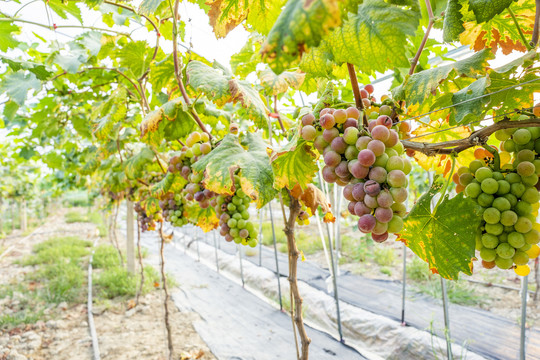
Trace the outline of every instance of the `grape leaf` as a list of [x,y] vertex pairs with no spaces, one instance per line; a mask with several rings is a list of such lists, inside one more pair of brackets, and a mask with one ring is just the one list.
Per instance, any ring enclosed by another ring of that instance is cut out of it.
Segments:
[[308,184],[306,188],[302,189],[298,183],[291,190],[291,195],[296,198],[300,200],[303,204],[311,210],[311,214],[315,214],[318,207],[320,206],[325,215],[322,220],[325,222],[334,222],[336,220],[331,211],[331,205],[326,198],[323,192],[313,184]]
[[49,0],[48,5],[55,13],[63,19],[68,19],[68,14],[74,16],[82,25],[82,20],[81,11],[77,5],[75,1],[70,2],[59,0]]
[[187,204],[184,208],[184,215],[188,218],[190,222],[201,228],[204,232],[208,232],[212,230],[217,228],[219,224],[219,220],[215,212],[215,209],[211,206],[205,209],[202,209],[197,202],[192,201]]
[[186,71],[189,83],[195,90],[204,92],[207,97],[219,106],[223,106],[226,102],[231,102],[235,103],[240,102],[246,110],[248,117],[254,121],[256,126],[260,128],[267,128],[268,124],[268,110],[260,95],[249,82],[235,79],[224,71],[222,66],[217,63],[210,67],[198,61],[191,61],[188,65]]
[[249,38],[247,42],[242,48],[239,52],[231,56],[230,64],[232,71],[236,74],[245,78],[249,74],[256,71],[257,64],[261,62],[260,50],[263,39],[260,35],[252,34]]
[[122,47],[116,50],[115,54],[122,68],[124,68],[127,75],[133,78],[137,79],[141,77],[147,69],[151,61],[152,61],[153,49],[149,47],[146,41],[134,41],[126,44]]
[[22,72],[18,72],[14,73],[11,73],[3,77],[0,83],[0,89],[8,95],[11,100],[22,106],[25,102],[28,92],[33,89],[37,92],[41,89],[41,83],[36,77],[33,73],[25,74]]
[[465,29],[463,25],[463,16],[460,10],[462,9],[462,5],[460,4],[460,0],[448,0],[447,6],[444,17],[443,30],[443,40],[446,42],[450,42],[454,41],[459,40],[459,36]]
[[235,191],[233,178],[237,170],[240,177],[242,190],[258,203],[256,207],[260,208],[274,198],[277,192],[273,187],[274,177],[267,152],[267,146],[259,134],[255,134],[248,132],[245,139],[246,149],[239,143],[238,138],[232,135],[226,135],[218,146],[207,155],[198,160],[193,166],[194,171],[205,173],[204,184],[206,188],[220,194],[233,194]]
[[13,36],[14,35],[20,33],[20,28],[14,24],[9,22],[0,22],[0,51],[7,52],[7,50],[11,48],[11,49],[16,48],[19,43]]
[[179,97],[168,102],[158,109],[148,114],[143,120],[141,124],[141,138],[143,142],[153,146],[159,146],[163,139],[171,141],[183,138],[193,131],[196,124],[181,97]]
[[480,23],[488,21],[492,19],[495,15],[499,14],[511,5],[515,0],[469,0],[469,7],[474,13],[476,17],[477,22]]
[[487,97],[471,101],[469,100],[476,98],[485,94],[487,86],[489,85],[489,77],[482,77],[465,88],[453,94],[452,100],[455,107],[452,108],[453,115],[450,119],[450,124],[461,124],[478,118],[484,110],[483,105],[490,101],[488,97]]
[[154,152],[149,148],[145,146],[136,154],[128,158],[124,162],[124,170],[126,174],[129,179],[136,179],[142,177],[142,173],[145,168],[148,164],[153,162],[154,158]]
[[263,46],[261,51],[264,61],[268,63],[273,71],[278,74],[291,67],[305,51],[307,47],[317,46],[326,34],[341,23],[341,18],[338,0],[289,0],[273,26]]
[[279,189],[286,188],[291,189],[298,184],[301,189],[306,189],[319,169],[316,162],[317,154],[313,153],[305,141],[294,137],[288,144],[278,151],[273,154],[271,158],[271,162],[274,173],[274,188]]
[[430,96],[435,93],[440,83],[447,79],[453,70],[455,71],[458,76],[463,76],[474,77],[483,71],[488,65],[487,60],[493,58],[493,54],[488,50],[484,50],[475,54],[468,58],[447,65],[441,66],[426,70],[421,71],[406,78],[403,84],[392,90],[392,93],[395,100],[405,100],[409,104],[421,103]]
[[161,209],[159,205],[159,201],[157,198],[153,197],[149,196],[151,197],[148,197],[142,201],[141,202],[141,206],[145,211],[148,217],[161,211]]
[[289,88],[298,89],[301,87],[305,78],[305,74],[298,71],[294,72],[290,72],[286,71],[280,74],[281,75],[276,75],[272,70],[267,68],[259,73],[259,78],[264,89],[267,94],[272,95],[278,95],[286,92]]
[[357,14],[350,16],[346,22],[332,33],[328,40],[331,45],[334,58],[337,63],[350,63],[358,66],[358,71],[366,73],[383,72],[394,67],[409,67],[409,62],[406,54],[407,40],[407,35],[414,36],[419,23],[419,13],[411,10],[405,10],[398,6],[392,5],[380,0],[367,0],[359,6]]
[[178,175],[168,172],[164,178],[160,181],[156,183],[151,185],[150,192],[151,196],[155,197],[161,200],[164,196],[168,192],[175,180],[175,179]]
[[443,181],[438,179],[428,192],[422,195],[410,212],[404,219],[404,229],[398,236],[398,240],[404,242],[415,254],[428,263],[431,271],[447,279],[454,280],[458,279],[460,271],[468,275],[472,275],[472,259],[475,254],[475,237],[482,220],[479,206],[469,198],[464,198],[462,192],[451,199],[447,195],[432,214],[431,205],[434,196],[439,192],[443,185]]
[[162,2],[164,1],[162,0],[143,0],[140,5],[138,11],[139,9],[139,13],[146,15],[150,15],[154,13]]
[[49,78],[52,73],[45,65],[27,61],[21,60],[13,60],[7,57],[0,55],[0,61],[5,63],[15,72],[22,70],[27,70],[34,74],[38,80],[45,80]]
[[[523,44],[518,30],[510,14],[506,12],[495,16],[488,21],[483,23],[469,22],[464,23],[465,31],[459,36],[462,44],[469,45],[471,49],[478,51],[482,49],[489,48],[495,53],[500,46],[503,54],[509,54],[514,50],[522,52],[527,51],[527,47]],[[516,19],[521,29],[526,32],[531,31],[534,25],[535,13],[535,5],[534,1],[526,0],[519,0],[515,10]]]

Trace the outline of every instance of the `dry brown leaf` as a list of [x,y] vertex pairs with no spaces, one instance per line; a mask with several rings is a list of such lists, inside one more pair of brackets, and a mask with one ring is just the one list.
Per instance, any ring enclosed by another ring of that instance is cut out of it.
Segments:
[[136,306],[136,302],[132,299],[130,299],[127,304],[127,309],[129,310],[135,307]]
[[296,198],[300,200],[303,204],[309,208],[314,215],[319,205],[325,213],[323,220],[325,222],[334,222],[335,218],[331,211],[331,205],[327,200],[323,192],[314,185],[312,184],[308,184],[306,189],[302,190],[298,184],[293,187],[291,191],[291,195]]

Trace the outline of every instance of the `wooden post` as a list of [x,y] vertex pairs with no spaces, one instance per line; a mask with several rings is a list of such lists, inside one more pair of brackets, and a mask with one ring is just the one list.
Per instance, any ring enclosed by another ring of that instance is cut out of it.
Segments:
[[26,200],[24,199],[22,199],[20,207],[20,227],[22,232],[28,231],[27,230],[27,221],[26,204]]
[[133,202],[127,199],[126,203],[127,211],[126,221],[127,219],[127,247],[126,251],[127,263],[127,269],[130,274],[135,274],[135,262],[134,239],[134,217]]

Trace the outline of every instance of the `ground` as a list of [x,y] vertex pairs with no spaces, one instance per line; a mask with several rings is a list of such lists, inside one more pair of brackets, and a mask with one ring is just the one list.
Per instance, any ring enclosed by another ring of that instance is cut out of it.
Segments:
[[[59,270],[64,262],[55,260],[49,263],[38,256],[47,252],[35,254],[36,245],[67,236],[76,237],[84,241],[83,247],[98,239],[97,246],[104,250],[112,248],[107,237],[99,238],[96,224],[89,222],[80,222],[71,210],[60,210],[50,217],[28,237],[18,231],[3,240],[0,256],[0,360],[46,359],[89,359],[93,353],[87,320],[86,296],[88,252],[84,249],[84,254],[76,263],[84,276],[80,278],[69,277],[60,272],[54,274],[54,278],[45,280],[46,273],[52,269]],[[127,295],[110,298],[124,286],[130,291],[131,282],[111,286],[104,275],[110,269],[117,269],[103,264],[103,269],[96,269],[94,273],[94,317],[102,359],[167,359],[166,335],[163,319],[163,296],[156,270],[147,274],[147,278],[157,283],[147,288],[148,292],[140,297],[139,304],[134,307],[134,296]],[[171,321],[176,359],[215,359],[208,348],[193,328],[192,323],[199,316],[195,313],[181,312],[170,301]],[[65,288],[59,279],[73,281]],[[88,209],[78,209],[82,215]],[[103,255],[102,259],[115,259]],[[81,289],[80,294],[72,289]],[[74,222],[66,223],[66,219]],[[105,231],[102,225],[100,231]]]

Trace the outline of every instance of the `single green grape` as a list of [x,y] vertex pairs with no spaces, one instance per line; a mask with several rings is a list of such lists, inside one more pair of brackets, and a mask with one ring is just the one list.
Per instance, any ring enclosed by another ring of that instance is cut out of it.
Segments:
[[496,250],[498,257],[500,257],[506,259],[510,259],[514,256],[515,252],[515,249],[508,243],[502,243],[497,246]]
[[489,234],[491,234],[497,236],[503,233],[504,228],[502,224],[500,223],[496,223],[498,224],[486,224],[485,227],[485,231]]
[[501,214],[500,211],[493,207],[489,207],[491,208],[486,209],[483,214],[483,219],[489,224],[495,224],[499,222],[501,218]]
[[524,252],[519,250],[517,251],[516,251],[514,256],[513,257],[513,262],[517,265],[524,265],[528,263],[529,259],[529,256]]
[[515,248],[519,248],[525,245],[525,239],[523,235],[521,233],[517,232],[512,232],[508,234],[508,244]]
[[497,256],[496,250],[495,249],[483,248],[480,251],[480,257],[485,261],[486,261],[490,262],[495,260]]
[[511,208],[511,205],[509,201],[505,198],[503,197],[499,197],[493,200],[492,206],[499,210],[501,212],[512,209]]
[[501,269],[510,269],[513,265],[513,261],[511,257],[509,258],[503,258],[499,256],[497,256],[495,260],[495,265]]
[[482,239],[481,239],[483,247],[490,249],[492,249],[496,248],[499,243],[497,236],[490,234],[486,233],[482,235]]

